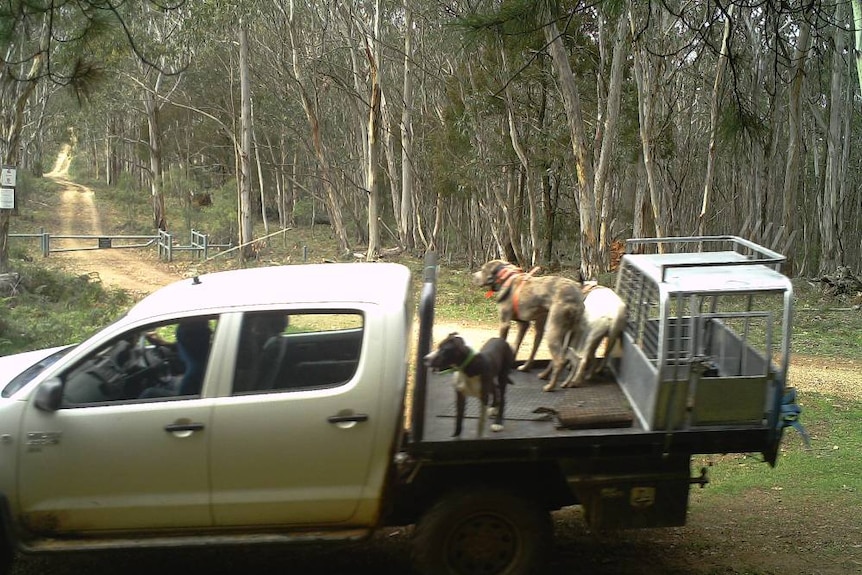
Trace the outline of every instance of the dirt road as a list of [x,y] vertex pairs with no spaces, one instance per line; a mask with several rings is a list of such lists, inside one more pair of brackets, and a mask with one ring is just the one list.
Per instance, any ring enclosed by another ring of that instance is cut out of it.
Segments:
[[[182,278],[182,274],[157,261],[154,254],[155,248],[137,249],[114,248],[110,249],[92,249],[54,253],[50,256],[53,263],[60,264],[72,273],[81,274],[94,274],[107,286],[122,289],[142,295]],[[53,171],[44,175],[63,187],[57,217],[62,235],[100,235],[105,233],[96,204],[94,190],[68,180],[68,155],[65,151],[59,155]],[[77,247],[94,247],[94,240],[52,240],[52,247],[66,248]]]

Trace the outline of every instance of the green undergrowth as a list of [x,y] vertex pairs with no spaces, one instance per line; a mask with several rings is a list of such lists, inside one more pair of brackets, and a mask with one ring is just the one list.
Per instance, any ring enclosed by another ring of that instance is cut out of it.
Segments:
[[0,299],[0,356],[27,350],[78,342],[121,315],[133,303],[126,291],[106,289],[88,276],[72,276],[44,268],[32,263],[17,260],[15,267],[20,278],[13,295]]

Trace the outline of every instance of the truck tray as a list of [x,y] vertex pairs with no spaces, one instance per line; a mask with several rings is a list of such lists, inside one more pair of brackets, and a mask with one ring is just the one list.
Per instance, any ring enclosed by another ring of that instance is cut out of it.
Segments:
[[[630,427],[633,421],[633,411],[627,399],[619,387],[613,380],[608,379],[576,388],[560,389],[554,392],[538,394],[535,390],[524,385],[511,387],[507,392],[506,419],[528,421],[556,421],[557,427],[572,428],[589,428]],[[454,418],[456,413],[454,398],[448,405],[439,406],[437,416]],[[479,402],[469,400],[464,417],[472,419],[478,418]]]
[[[548,382],[538,379],[537,374],[547,365],[547,361],[540,361],[529,372],[513,371],[510,376],[514,383],[507,389],[504,430],[498,433],[484,432],[487,439],[521,436],[531,437],[554,436],[567,431],[616,428],[623,432],[636,426],[633,410],[627,398],[615,380],[609,376],[594,379],[577,388],[559,388],[552,392],[543,392],[542,387]],[[453,431],[456,412],[455,397],[452,382],[455,374],[445,373],[430,373],[428,380],[428,402],[425,415],[426,431],[430,436],[441,439],[450,435]],[[463,439],[474,437],[479,411],[479,402],[474,398],[467,398]]]

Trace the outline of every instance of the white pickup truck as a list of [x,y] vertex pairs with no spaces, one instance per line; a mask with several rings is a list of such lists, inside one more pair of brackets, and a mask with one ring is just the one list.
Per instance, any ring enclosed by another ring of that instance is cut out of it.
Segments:
[[418,310],[418,340],[412,346],[416,288],[407,267],[390,263],[298,265],[213,273],[175,283],[148,296],[113,324],[78,345],[0,358],[0,496],[2,573],[8,571],[16,551],[31,552],[235,543],[299,542],[364,538],[382,526],[415,524],[415,566],[428,575],[515,574],[539,572],[552,544],[551,510],[581,504],[593,529],[683,525],[690,486],[707,482],[704,475],[691,478],[692,455],[757,451],[774,466],[787,412],[793,412],[786,389],[792,301],[792,284],[778,270],[782,256],[733,236],[631,241],[631,251],[661,251],[624,255],[615,287],[630,309],[627,328],[607,375],[580,388],[544,393],[535,373],[513,373],[504,431],[477,438],[470,424],[461,438],[452,438],[454,395],[447,375],[432,374],[418,361],[431,347],[437,267],[432,257],[426,260]]

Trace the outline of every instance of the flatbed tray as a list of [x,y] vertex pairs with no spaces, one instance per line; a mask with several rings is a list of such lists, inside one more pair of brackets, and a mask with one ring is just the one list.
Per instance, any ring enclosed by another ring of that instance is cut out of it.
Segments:
[[[609,376],[594,379],[577,388],[559,388],[552,392],[545,392],[542,388],[547,382],[538,378],[537,374],[547,365],[547,361],[536,362],[529,372],[515,370],[510,374],[514,384],[507,389],[504,429],[498,432],[490,431],[490,417],[486,422],[483,439],[510,439],[514,437],[552,437],[595,430],[601,432],[614,427],[625,433],[641,431],[628,400],[614,379]],[[425,439],[430,441],[449,440],[454,432],[455,418],[455,393],[452,383],[454,373],[429,373],[427,385],[427,401],[425,413]],[[461,439],[477,438],[479,403],[475,398],[468,398]]]
[[468,397],[466,415],[461,436],[453,437],[455,422],[453,374],[428,373],[422,437],[417,439],[409,431],[402,448],[415,458],[430,461],[461,463],[468,461],[495,461],[573,457],[664,457],[670,454],[698,454],[759,452],[770,443],[769,430],[764,428],[730,429],[717,427],[694,430],[652,431],[645,429],[634,414],[625,394],[613,378],[608,376],[591,380],[580,387],[543,392],[546,382],[536,376],[548,363],[544,360],[535,364],[529,372],[514,371],[510,374],[514,384],[508,388],[504,430],[491,432],[489,416],[483,436],[478,437],[478,400]]

